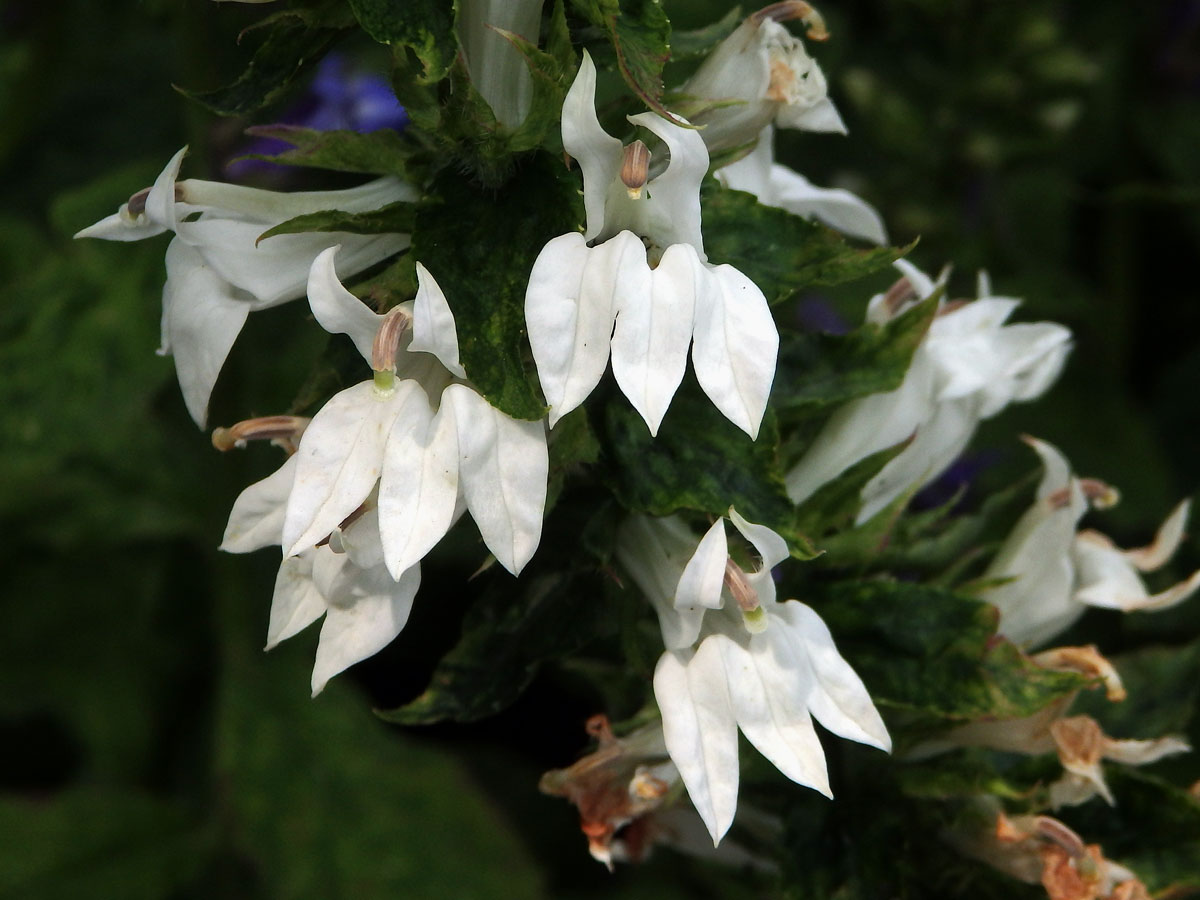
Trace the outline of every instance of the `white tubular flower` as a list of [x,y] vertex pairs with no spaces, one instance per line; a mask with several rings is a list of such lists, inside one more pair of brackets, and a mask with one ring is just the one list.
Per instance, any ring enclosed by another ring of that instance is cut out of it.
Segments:
[[1124,611],[1155,611],[1175,606],[1200,589],[1200,572],[1157,594],[1149,594],[1138,573],[1156,570],[1170,559],[1182,539],[1191,504],[1186,499],[1177,506],[1160,527],[1151,546],[1123,551],[1104,535],[1094,531],[1076,532],[1078,523],[1090,505],[1101,508],[1116,502],[1116,491],[1100,482],[1076,477],[1062,454],[1047,442],[1027,440],[1043,461],[1044,473],[1034,505],[1021,517],[983,576],[1012,579],[983,593],[982,597],[1000,609],[999,633],[1020,645],[1040,646],[1075,622],[1089,606]]
[[730,520],[761,557],[761,566],[752,573],[743,572],[728,556],[722,519],[715,524],[685,560],[681,551],[684,527],[678,520],[631,519],[620,531],[617,558],[658,610],[667,649],[655,669],[654,690],[662,715],[666,747],[715,844],[727,832],[736,811],[739,776],[737,741],[738,730],[789,779],[831,796],[824,755],[811,718],[838,735],[890,751],[890,738],[861,680],[838,653],[827,627],[809,606],[794,600],[777,603],[771,569],[789,555],[785,541],[770,529],[747,521],[730,509]]
[[508,129],[516,129],[526,118],[532,102],[532,78],[523,56],[497,28],[537,44],[543,0],[459,0],[456,27],[472,82],[491,108],[497,120]]
[[700,126],[703,140],[712,154],[754,142],[764,128],[773,122],[782,127],[811,131],[845,133],[847,129],[829,96],[826,79],[818,64],[808,54],[801,40],[793,36],[781,22],[797,19],[807,22],[809,38],[823,40],[828,36],[821,18],[808,3],[791,1],[772,4],[751,15],[705,59],[692,77],[682,86],[681,93],[697,99],[714,101],[720,105],[695,115],[693,123]]
[[583,402],[602,377],[611,353],[614,378],[652,433],[656,433],[684,373],[689,344],[697,379],[718,410],[752,437],[756,437],[772,383],[778,348],[778,334],[764,295],[745,275],[730,265],[708,265],[702,244],[699,187],[708,167],[708,154],[698,134],[647,112],[629,118],[663,140],[671,159],[663,173],[649,179],[649,151],[639,140],[626,147],[602,130],[595,112],[596,70],[587,52],[563,106],[563,144],[583,172],[587,231],[555,237],[541,250],[530,275],[525,308],[529,337],[544,394],[550,407],[550,425]]
[[257,243],[266,230],[296,216],[327,210],[363,213],[400,200],[416,200],[416,190],[395,178],[381,178],[355,188],[341,191],[284,193],[194,179],[176,181],[187,147],[173,157],[151,188],[134,195],[119,211],[74,235],[118,241],[138,240],[170,231],[176,233],[166,253],[167,279],[163,293],[162,344],[159,353],[175,355],[178,378],[190,415],[203,428],[209,400],[217,376],[249,313],[302,297],[310,264],[317,254],[334,244],[342,245],[336,268],[346,278],[409,246],[408,234],[359,235],[344,233],[303,233],[276,236]]
[[[788,494],[797,504],[860,460],[910,438],[914,439],[863,488],[857,522],[863,523],[907,492],[934,480],[965,449],[980,422],[999,413],[1008,403],[1031,400],[1041,395],[1059,375],[1070,347],[1070,330],[1054,323],[1004,324],[1020,301],[992,295],[987,277],[980,275],[977,301],[944,303],[914,355],[904,380],[898,389],[853,400],[837,410],[786,479]],[[935,285],[910,263],[898,262],[905,275],[891,290],[870,300],[867,321],[882,324],[907,311],[913,303],[932,294]]]
[[[544,423],[516,421],[490,406],[474,389],[456,379],[463,378],[452,314],[442,292],[424,266],[417,265],[419,288],[415,302],[398,306],[383,317],[372,312],[341,286],[333,269],[334,247],[315,259],[309,283],[310,304],[318,321],[329,331],[347,333],[375,371],[375,377],[338,393],[318,412],[300,440],[295,481],[282,527],[282,543],[287,556],[299,555],[320,542],[359,507],[378,485],[379,528],[385,565],[397,580],[438,542],[465,508],[471,512],[489,549],[505,568],[516,575],[533,555],[539,540],[545,500],[548,463]],[[405,334],[407,321],[413,325],[411,343]]]
[[753,151],[741,159],[718,170],[715,177],[728,187],[754,194],[760,203],[780,208],[810,220],[814,219],[849,236],[882,245],[887,242],[886,231],[881,217],[875,209],[848,190],[837,188],[819,188],[792,169],[774,162],[774,129],[767,125]]
[[[321,692],[331,677],[380,651],[398,635],[406,623],[420,583],[420,566],[415,564],[393,580],[384,564],[376,511],[372,504],[367,504],[353,520],[337,530],[328,542],[283,560],[276,579],[269,620],[266,651],[324,616],[311,683],[313,696]],[[286,504],[294,486],[297,458],[293,455],[275,473],[245,489],[235,502],[221,547],[228,552],[242,553],[280,544]]]

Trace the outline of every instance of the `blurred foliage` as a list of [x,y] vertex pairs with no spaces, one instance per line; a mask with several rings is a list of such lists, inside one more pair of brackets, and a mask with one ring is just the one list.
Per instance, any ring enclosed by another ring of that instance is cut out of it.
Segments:
[[[604,570],[604,519],[575,523],[562,503],[546,531],[562,544],[581,536],[598,560],[577,582],[534,570],[520,617],[498,604],[486,572],[465,598],[455,573],[483,556],[466,538],[436,554],[411,625],[393,647],[312,702],[304,690],[312,636],[261,656],[273,561],[220,560],[214,550],[233,496],[274,462],[264,451],[219,458],[183,412],[170,360],[156,357],[164,239],[119,247],[71,242],[70,235],[148,183],[179,145],[191,143],[190,165],[215,172],[240,143],[241,121],[216,121],[170,88],[208,92],[242,79],[256,46],[274,55],[298,28],[319,52],[346,23],[331,3],[298,3],[271,35],[234,40],[264,8],[196,0],[110,4],[9,0],[0,7],[0,153],[5,208],[0,215],[0,426],[5,628],[0,633],[0,898],[532,897],[748,897],[766,894],[759,880],[665,855],[611,877],[587,858],[570,809],[535,793],[538,770],[567,764],[583,745],[583,719],[606,703],[631,716],[646,673],[642,626]],[[848,186],[878,205],[898,246],[921,240],[908,257],[929,271],[954,262],[953,294],[986,266],[999,293],[1025,297],[1024,318],[1064,321],[1077,336],[1065,379],[1044,399],[998,416],[975,441],[1001,455],[962,499],[971,515],[902,520],[896,547],[871,545],[875,565],[941,573],[1016,517],[1028,463],[1013,438],[1025,430],[1058,444],[1083,472],[1120,485],[1126,500],[1103,518],[1103,528],[1124,543],[1144,542],[1175,499],[1196,489],[1200,308],[1188,267],[1200,249],[1199,8],[1189,0],[1144,6],[1042,0],[849,0],[820,6],[834,37],[815,49],[851,136],[781,133],[780,157],[819,184]],[[899,797],[876,753],[830,741],[837,803],[804,794],[785,823],[793,897],[1022,896],[1012,883],[951,853],[937,836],[955,814],[953,798],[980,770],[946,763],[923,788],[940,806]],[[885,618],[862,611],[878,582],[827,592],[820,563],[794,585],[812,597],[864,677],[915,735],[934,717],[958,718],[980,694],[999,692],[1018,714],[1027,700],[979,661],[990,631],[980,603],[930,589],[893,589]],[[1197,603],[1155,618],[1089,614],[1068,636],[1112,648],[1132,699],[1116,706],[1086,694],[1079,703],[1121,738],[1176,731],[1200,742],[1196,695],[1200,612]],[[1090,804],[1065,818],[1158,885],[1194,883],[1197,860],[1175,850],[1200,834],[1195,805],[1170,785],[1200,778],[1196,761],[1184,756],[1146,773],[1110,773],[1118,808]],[[569,3],[571,23],[594,47],[609,32],[631,50],[623,75],[651,103],[696,65],[689,51],[728,29],[723,1]],[[613,489],[639,509],[723,511],[703,485],[654,481],[655,451],[698,455],[736,439],[689,410],[683,393],[652,446],[615,405],[608,421],[578,424],[578,447],[558,450],[564,465],[594,465],[597,451],[647,462]],[[287,307],[254,316],[218,385],[212,413],[217,423],[289,407],[322,344],[302,309]],[[841,348],[829,380],[853,392],[859,355],[902,362],[912,341],[881,344],[866,329],[843,339],[805,335],[787,348],[782,363]],[[364,140],[352,157],[298,134],[297,153],[355,172],[379,150]],[[924,660],[934,656],[963,676],[950,698],[921,697]],[[860,321],[868,289],[860,282],[821,289],[846,322]],[[444,28],[438,41],[401,36],[425,73],[449,67]],[[747,795],[766,808],[794,786],[768,775],[747,778]],[[401,731],[373,719],[362,696],[410,721],[472,722]],[[523,372],[494,373],[522,410],[537,402]],[[661,66],[663,11],[676,29],[695,29],[675,44],[678,59]],[[736,458],[767,473],[778,464],[774,439]],[[777,492],[745,500],[768,520],[790,516]],[[357,0],[349,5],[361,22],[402,4]],[[1200,565],[1200,547],[1190,538],[1173,567],[1180,573]],[[589,634],[596,659],[570,665],[560,660]],[[472,665],[484,654],[514,676],[503,685]],[[643,666],[631,674],[603,668],[618,648]],[[901,631],[919,616],[936,621],[908,646]],[[258,122],[268,122],[291,95],[282,84]],[[1070,689],[1066,676],[1034,685],[1048,696]],[[764,213],[763,241],[779,240],[775,213]],[[488,366],[485,334],[467,366]],[[1130,836],[1149,822],[1154,851]],[[962,625],[956,646],[938,645],[955,621]],[[855,267],[832,242],[827,261]],[[448,288],[451,304],[480,302]],[[903,820],[904,847],[887,843]]]

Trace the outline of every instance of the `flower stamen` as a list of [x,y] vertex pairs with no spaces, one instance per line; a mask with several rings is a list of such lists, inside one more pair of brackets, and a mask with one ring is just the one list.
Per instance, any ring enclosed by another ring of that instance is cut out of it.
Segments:
[[800,20],[806,27],[806,35],[809,39],[819,41],[827,40],[830,36],[822,15],[808,3],[801,0],[786,0],[766,6],[749,17],[758,24],[768,19],[780,23],[787,21]]
[[624,147],[622,163],[620,170],[620,179],[625,186],[630,199],[639,199],[648,180],[651,154],[645,143],[640,140],[636,140]]
[[282,448],[290,454],[295,452],[299,440],[310,421],[307,417],[284,415],[277,415],[244,420],[228,428],[220,427],[214,429],[211,436],[212,444],[219,451],[226,452],[235,448],[243,449],[249,440],[266,440]]
[[372,353],[372,367],[375,372],[375,386],[382,393],[389,394],[394,387],[396,366],[396,357],[401,339],[412,325],[412,314],[406,307],[396,306],[385,315],[373,342]]

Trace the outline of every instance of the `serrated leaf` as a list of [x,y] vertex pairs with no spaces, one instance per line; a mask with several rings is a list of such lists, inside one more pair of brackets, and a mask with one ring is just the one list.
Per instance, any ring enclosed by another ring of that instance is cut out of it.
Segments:
[[619,70],[628,86],[652,109],[672,121],[676,118],[661,102],[663,90],[662,70],[670,55],[670,23],[658,0],[572,0],[572,4],[588,21],[604,30],[615,51]]
[[640,415],[623,400],[612,398],[603,411],[603,422],[596,425],[604,455],[609,464],[608,479],[621,503],[631,510],[662,516],[684,509],[723,516],[731,505],[750,521],[771,527],[803,548],[793,525],[793,507],[785,492],[777,460],[778,433],[769,411],[756,442],[724,417],[688,375],[675,396],[656,437],[652,437]]
[[[613,630],[610,614],[601,601],[603,590],[596,573],[552,574],[534,577],[520,597],[508,590],[493,588],[468,610],[460,642],[437,664],[427,690],[405,706],[378,713],[385,720],[401,724],[427,724],[447,720],[470,722],[496,714],[513,702],[526,688],[544,662],[570,654],[593,639]],[[554,526],[547,521],[547,533]]]
[[458,47],[454,32],[453,5],[442,0],[349,0],[349,4],[362,28],[375,40],[381,43],[410,49],[422,64],[423,73],[416,78],[423,84],[431,84],[444,78],[456,56]]
[[926,333],[936,313],[941,292],[939,291],[884,326],[867,323],[845,335],[786,331],[782,333],[771,402],[778,413],[788,419],[812,416],[831,411],[833,407],[857,398],[896,389],[904,379],[915,351]]
[[840,650],[866,683],[877,704],[918,714],[908,727],[918,730],[949,726],[979,719],[1014,719],[1031,715],[1055,700],[1090,684],[1079,675],[1040,668],[1008,641],[994,639],[998,613],[989,604],[914,583],[880,581],[841,582],[827,587],[817,608],[832,630]]
[[256,243],[278,235],[312,232],[341,232],[359,234],[412,233],[416,217],[416,204],[405,201],[398,201],[375,210],[364,212],[348,212],[340,210],[326,210],[293,217],[264,232],[258,238]]
[[295,148],[275,154],[254,154],[248,157],[279,164],[367,174],[390,174],[403,175],[408,172],[408,160],[419,148],[397,131],[388,128],[366,133],[342,130],[322,131],[284,124],[247,127],[246,133],[254,137],[279,140],[291,144]]
[[709,179],[702,188],[703,230],[706,252],[713,263],[729,263],[743,272],[757,284],[772,304],[782,302],[800,289],[840,284],[863,277],[886,267],[909,251],[912,247],[859,249],[851,245],[838,232],[780,209],[759,204],[753,194],[727,189]]
[[533,92],[528,114],[508,139],[508,150],[514,153],[538,147],[547,135],[558,130],[563,102],[569,82],[574,75],[577,65],[576,55],[570,42],[562,0],[558,0],[554,5],[546,51],[540,51],[536,45],[516,35],[506,35],[524,57],[533,82]]
[[468,376],[493,406],[516,418],[538,419],[546,415],[525,339],[524,302],[527,280],[534,260],[545,243],[555,236],[573,230],[582,216],[576,182],[559,162],[541,154],[527,162],[500,191],[483,190],[455,171],[445,170],[428,191],[432,200],[418,211],[413,244],[413,257],[425,265],[441,286],[456,317],[462,363]]
[[218,114],[228,116],[248,116],[280,99],[303,72],[322,59],[333,44],[348,29],[331,25],[321,18],[298,12],[285,12],[273,17],[269,25],[263,26],[267,35],[242,74],[231,84],[214,90],[198,91],[177,88],[180,92]]

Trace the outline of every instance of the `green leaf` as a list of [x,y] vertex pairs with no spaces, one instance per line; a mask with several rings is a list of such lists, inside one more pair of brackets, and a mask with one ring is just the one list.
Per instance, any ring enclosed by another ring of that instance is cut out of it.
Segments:
[[712,263],[729,263],[750,277],[772,304],[782,302],[800,289],[838,284],[863,277],[886,267],[909,251],[912,247],[859,249],[852,246],[837,232],[780,209],[760,204],[752,194],[725,188],[710,178],[702,187],[703,231],[706,252]]
[[757,442],[726,419],[688,376],[678,391],[656,437],[652,437],[640,415],[622,399],[610,395],[597,428],[608,467],[608,480],[621,503],[631,510],[663,516],[683,509],[724,516],[731,505],[750,521],[767,525],[802,546],[793,526],[793,507],[786,494],[777,463],[778,434],[770,411],[764,419]]
[[455,315],[462,362],[468,376],[493,406],[516,418],[536,420],[546,415],[525,337],[524,300],[528,277],[536,256],[549,239],[575,229],[582,216],[577,182],[561,163],[543,154],[528,160],[500,191],[484,190],[453,170],[444,170],[430,189],[431,200],[419,209],[414,233],[413,256],[427,267],[442,288]]
[[529,112],[525,119],[507,139],[507,152],[518,152],[532,149],[540,145],[550,133],[557,133],[560,125],[563,101],[569,84],[577,69],[577,59],[571,43],[562,0],[556,0],[552,13],[546,51],[539,50],[537,45],[513,34],[505,34],[525,58],[533,83],[533,92]]
[[941,292],[939,291],[884,326],[868,323],[845,335],[833,335],[815,332],[782,331],[779,355],[771,399],[772,407],[785,419],[806,418],[830,411],[832,407],[867,395],[895,390],[902,383],[914,354],[935,316]]
[[994,639],[998,613],[989,604],[917,584],[881,580],[838,583],[825,588],[818,609],[836,637],[839,649],[861,676],[878,705],[912,713],[904,728],[918,736],[953,725],[980,719],[1013,719],[1031,715],[1053,701],[1090,684],[1086,679],[1074,674],[1040,668],[1008,641]]
[[[517,598],[506,586],[493,588],[468,610],[460,642],[436,665],[429,688],[413,701],[399,708],[379,713],[385,720],[401,724],[425,724],[447,720],[469,722],[501,712],[522,693],[545,661],[569,655],[592,640],[614,630],[612,611],[604,601],[603,577],[596,572],[536,574]],[[546,523],[547,535],[560,528],[551,520]]]
[[252,126],[245,131],[250,136],[285,141],[295,148],[275,154],[253,154],[246,158],[260,159],[274,163],[355,173],[409,175],[408,161],[419,148],[402,134],[392,129],[385,129],[364,133],[340,130],[322,131],[285,124]]
[[588,21],[604,30],[615,51],[619,70],[628,86],[651,108],[672,121],[676,118],[661,102],[663,90],[662,70],[670,55],[670,23],[658,0],[572,0],[572,4]]
[[686,30],[677,30],[672,33],[670,46],[672,62],[706,54],[727,37],[739,26],[743,18],[742,7],[738,5],[730,9],[721,19],[701,28]]
[[273,236],[310,232],[338,232],[359,234],[412,233],[416,217],[416,205],[406,201],[397,201],[375,210],[356,213],[339,210],[325,210],[293,217],[262,233],[257,239],[256,244]]
[[444,78],[455,58],[458,47],[454,32],[453,5],[443,0],[349,0],[350,7],[361,26],[375,40],[384,44],[410,49],[423,66],[423,73],[416,77],[420,83],[431,84]]
[[268,24],[260,24],[268,33],[240,77],[231,84],[214,90],[198,91],[177,88],[180,92],[218,114],[228,116],[248,116],[282,98],[297,78],[323,57],[333,44],[348,29],[342,24],[331,24],[329,19],[301,10],[281,13],[270,17]]
[[798,505],[796,515],[796,529],[811,539],[816,539],[830,532],[843,529],[852,523],[861,506],[861,491],[908,443],[902,443],[869,456],[852,466]]

